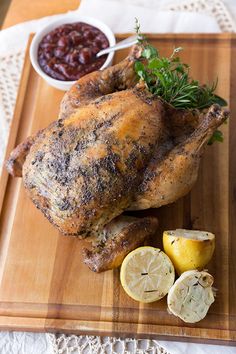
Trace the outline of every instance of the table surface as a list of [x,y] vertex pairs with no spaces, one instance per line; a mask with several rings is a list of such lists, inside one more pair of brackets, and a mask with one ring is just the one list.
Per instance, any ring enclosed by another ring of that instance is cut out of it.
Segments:
[[65,12],[69,10],[74,10],[78,8],[80,1],[78,0],[19,0],[12,0],[6,16],[3,24],[2,29],[6,28],[24,21],[26,21],[57,14]]

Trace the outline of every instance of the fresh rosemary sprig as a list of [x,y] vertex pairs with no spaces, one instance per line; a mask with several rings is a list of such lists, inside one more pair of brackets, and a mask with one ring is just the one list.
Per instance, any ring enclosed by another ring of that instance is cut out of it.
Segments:
[[[135,29],[138,36],[138,42],[142,49],[141,59],[135,62],[135,70],[139,78],[144,81],[147,87],[152,94],[158,96],[178,109],[195,109],[202,110],[209,107],[215,103],[225,107],[227,103],[225,100],[214,93],[217,86],[217,81],[210,86],[205,85],[201,86],[198,81],[191,78],[189,72],[189,65],[182,63],[181,59],[175,55],[183,49],[181,47],[175,48],[170,56],[171,57],[161,57],[157,49],[150,44],[148,42],[145,36],[140,31],[140,26],[137,18]],[[210,142],[217,141],[223,141],[222,133],[216,130]]]
[[164,57],[160,57],[157,50],[149,44],[150,45],[144,47],[141,57],[146,59],[146,61],[136,61],[135,66],[135,70],[140,79],[144,80],[148,88],[151,93],[158,96],[175,107],[181,109],[197,109],[201,110],[210,106],[215,103],[217,103],[224,107],[228,103],[214,93],[217,85],[217,81],[210,86],[205,85],[201,86],[198,81],[190,78],[188,65],[181,62],[180,58],[174,55],[183,49],[179,47],[175,49],[169,58]]

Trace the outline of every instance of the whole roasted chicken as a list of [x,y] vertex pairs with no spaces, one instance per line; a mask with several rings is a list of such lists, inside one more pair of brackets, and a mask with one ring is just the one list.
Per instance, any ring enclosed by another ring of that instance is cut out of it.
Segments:
[[61,233],[82,238],[89,237],[100,241],[92,251],[85,251],[87,258],[86,262],[94,270],[98,271],[114,267],[114,253],[119,259],[118,264],[124,255],[143,241],[146,236],[154,233],[157,227],[157,222],[155,218],[136,219],[120,215],[127,209],[132,210],[155,208],[171,203],[188,193],[197,179],[199,163],[204,147],[214,132],[228,117],[228,112],[215,103],[204,114],[194,110],[176,109],[159,97],[151,93],[143,82],[138,80],[134,67],[140,52],[140,47],[135,47],[129,57],[115,66],[89,74],[79,80],[65,95],[62,101],[59,118],[48,126],[15,148],[7,161],[7,170],[14,176],[22,176],[25,188],[32,201]]

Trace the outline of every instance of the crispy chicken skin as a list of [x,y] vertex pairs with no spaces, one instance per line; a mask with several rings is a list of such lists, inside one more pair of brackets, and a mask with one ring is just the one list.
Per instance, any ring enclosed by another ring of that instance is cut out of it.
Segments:
[[145,171],[143,181],[139,187],[138,191],[135,195],[135,199],[130,206],[130,210],[141,210],[151,208],[157,208],[172,203],[189,192],[197,179],[200,160],[206,145],[216,128],[224,122],[228,116],[228,112],[223,110],[217,105],[213,105],[201,119],[199,124],[189,137],[180,142],[171,149],[164,145],[157,148],[150,163]]
[[121,215],[111,221],[104,229],[99,241],[90,250],[86,248],[83,250],[84,262],[93,272],[100,272],[119,267],[127,254],[142,244],[146,238],[155,234],[159,223],[155,217],[149,217],[139,218]]
[[146,92],[141,89],[134,88],[107,95],[79,108],[76,112],[65,119],[54,122],[39,135],[32,146],[23,166],[23,181],[29,196],[35,204],[54,225],[64,234],[84,237],[100,229],[115,217],[121,214],[130,204],[135,192],[142,181],[143,174],[152,156],[155,147],[163,136],[164,128],[161,100],[155,100]]
[[[128,89],[134,87],[137,82],[137,78],[133,69],[135,61],[140,55],[140,49],[138,46],[134,46],[131,51],[130,55],[125,59],[119,63],[102,71],[97,71],[90,73],[78,80],[64,96],[62,100],[58,119],[64,119],[72,114],[75,110],[92,102],[96,99],[110,93],[117,91]],[[14,177],[22,177],[22,167],[30,148],[36,139],[40,132],[33,136],[29,136],[26,141],[18,145],[11,153],[6,163],[7,171]]]
[[137,82],[137,77],[133,69],[134,63],[140,54],[140,49],[138,46],[134,46],[130,54],[126,59],[119,63],[102,71],[95,71],[83,77],[75,83],[69,91],[64,95],[60,107],[59,119],[64,119],[73,113],[78,108],[91,102],[99,97],[118,91],[128,89],[134,87]]
[[65,96],[61,105],[60,119],[52,123],[38,134],[16,148],[11,154],[7,164],[9,173],[20,176],[20,170],[23,165],[23,181],[29,197],[44,214],[63,234],[76,236],[83,238],[101,232],[104,226],[127,209],[145,209],[171,203],[189,192],[196,180],[200,158],[207,141],[214,131],[230,114],[217,105],[213,105],[206,113],[200,115],[196,112],[175,109],[158,98],[151,95],[141,83],[136,84],[136,78],[133,68],[135,59],[139,54],[136,46],[130,57],[118,64],[103,71],[92,73],[79,80]]

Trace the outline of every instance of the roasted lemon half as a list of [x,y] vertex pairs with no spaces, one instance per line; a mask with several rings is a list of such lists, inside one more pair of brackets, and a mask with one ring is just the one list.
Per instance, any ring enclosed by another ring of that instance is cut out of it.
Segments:
[[138,248],[133,251],[126,256],[121,266],[120,278],[122,286],[128,295],[135,300],[140,302],[147,303],[157,301],[166,295],[173,284],[175,277],[175,273],[173,265],[168,256],[164,252],[157,248],[147,246]]
[[190,230],[180,229],[175,229],[177,230],[165,231],[163,234],[163,244],[164,250],[171,260],[176,270],[179,275],[186,271],[195,269],[202,270],[211,259],[215,248],[215,235],[209,232],[203,231]]

